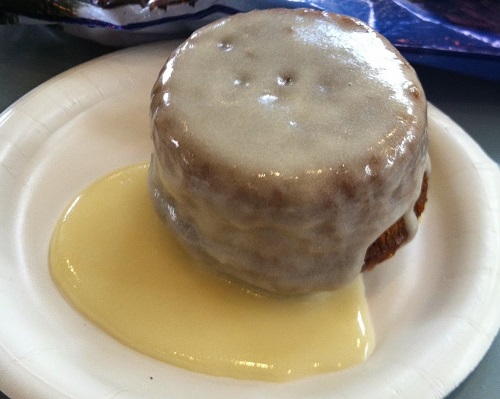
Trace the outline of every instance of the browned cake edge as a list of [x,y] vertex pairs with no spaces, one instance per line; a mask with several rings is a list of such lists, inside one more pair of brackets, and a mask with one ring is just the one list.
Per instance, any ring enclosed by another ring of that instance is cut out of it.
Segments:
[[[393,256],[399,247],[400,247],[408,240],[409,234],[406,228],[404,217],[401,217],[398,221],[388,228],[385,232],[381,234],[375,242],[370,245],[366,252],[364,263],[361,271],[371,270],[378,264],[388,259]],[[425,173],[422,182],[420,195],[414,206],[414,212],[418,219],[423,211],[427,200],[428,178],[427,172]]]

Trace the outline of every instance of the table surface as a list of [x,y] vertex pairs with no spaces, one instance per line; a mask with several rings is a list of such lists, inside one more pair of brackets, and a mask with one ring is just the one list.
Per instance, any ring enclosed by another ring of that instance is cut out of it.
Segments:
[[[41,26],[0,26],[0,113],[6,108],[29,91],[54,76],[81,63],[116,50],[87,40],[68,35],[60,30]],[[475,139],[494,160],[500,163],[500,82],[485,81],[471,76],[457,74],[416,64],[414,64],[427,95],[427,99],[447,114]],[[497,336],[486,356],[468,378],[445,399],[490,399],[500,397],[500,336]],[[4,394],[0,392],[0,399],[9,399]],[[0,390],[2,380],[0,371]]]

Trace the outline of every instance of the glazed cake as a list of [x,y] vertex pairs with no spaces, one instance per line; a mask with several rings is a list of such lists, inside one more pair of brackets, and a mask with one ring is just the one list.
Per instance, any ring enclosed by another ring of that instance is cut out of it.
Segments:
[[154,147],[149,175],[150,192],[158,213],[171,226],[187,249],[216,271],[257,289],[280,294],[302,294],[337,288],[349,282],[363,269],[369,268],[391,255],[399,246],[413,237],[425,202],[429,161],[425,95],[413,69],[387,40],[359,20],[334,14],[304,9],[274,9],[234,15],[215,22],[197,31],[170,56],[152,91],[151,116]]

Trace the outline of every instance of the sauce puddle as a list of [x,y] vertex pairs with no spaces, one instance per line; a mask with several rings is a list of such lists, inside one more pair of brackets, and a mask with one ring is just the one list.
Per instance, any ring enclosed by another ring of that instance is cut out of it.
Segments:
[[361,276],[348,286],[340,290],[297,298],[276,298],[258,294],[200,267],[181,247],[156,214],[147,191],[148,164],[124,168],[104,177],[88,187],[69,205],[56,226],[50,246],[50,269],[54,281],[72,305],[109,334],[129,347],[170,364],[194,371],[212,375],[279,382],[351,367],[365,360],[374,349],[374,336]]

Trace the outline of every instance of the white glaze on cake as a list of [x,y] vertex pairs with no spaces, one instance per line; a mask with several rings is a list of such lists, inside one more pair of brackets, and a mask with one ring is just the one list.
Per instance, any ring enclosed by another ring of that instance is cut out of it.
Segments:
[[424,93],[412,68],[386,40],[362,23],[351,18],[309,10],[269,10],[231,16],[197,31],[171,56],[153,89],[151,110],[155,151],[152,158],[150,186],[158,211],[173,226],[185,244],[216,269],[264,290],[282,293],[303,293],[338,287],[353,279],[361,269],[366,249],[384,231],[403,215],[409,215],[419,194],[427,159],[426,106]]

